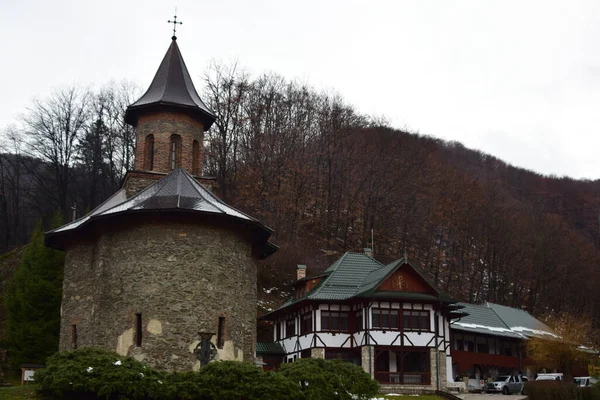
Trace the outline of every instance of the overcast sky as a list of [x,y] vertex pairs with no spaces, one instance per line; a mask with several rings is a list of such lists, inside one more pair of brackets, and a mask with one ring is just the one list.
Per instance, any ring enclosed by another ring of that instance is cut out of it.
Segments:
[[357,1],[345,0],[213,0],[139,1],[119,0],[85,1],[0,0],[0,129],[16,121],[34,97],[44,98],[53,89],[75,84],[99,86],[111,80],[131,79],[146,89],[170,43],[171,28],[166,21],[172,17],[176,5],[183,24],[177,32],[179,46],[199,92],[202,75],[211,59],[226,62],[236,61],[253,74],[269,71],[310,84],[319,89],[335,90],[360,111],[386,117],[393,126],[463,143],[467,147],[479,149],[516,165],[543,173],[595,179],[600,178],[600,135],[598,131],[600,104],[600,1],[420,0]]

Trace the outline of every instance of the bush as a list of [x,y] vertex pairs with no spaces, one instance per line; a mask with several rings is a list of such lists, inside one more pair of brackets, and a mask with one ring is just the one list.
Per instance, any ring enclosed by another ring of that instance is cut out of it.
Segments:
[[527,382],[525,385],[525,393],[528,397],[529,400],[578,400],[578,387],[574,384],[568,384],[558,381],[538,381],[536,382]]
[[47,397],[67,400],[74,399],[161,399],[165,398],[163,384],[165,378],[164,374],[148,368],[143,364],[129,357],[123,357],[108,351],[96,349],[82,349],[73,351],[57,353],[47,359],[46,368],[36,372],[35,378],[40,387],[41,394]]
[[190,372],[170,374],[167,378],[168,398],[180,400],[210,400],[214,399],[225,400],[269,400],[278,399],[287,400],[304,398],[299,386],[295,384],[290,380],[274,373],[267,373],[253,364],[230,361],[216,361],[202,368],[198,373]]
[[594,386],[593,386],[581,388],[578,400],[600,400],[600,386],[596,385]]
[[306,359],[283,365],[279,372],[266,372],[252,364],[232,361],[219,361],[211,363],[197,372],[164,373],[156,371],[129,357],[124,357],[108,351],[95,349],[81,349],[73,351],[58,353],[47,359],[46,367],[36,373],[36,380],[44,397],[49,399],[82,400],[118,399],[167,400],[273,400],[370,399],[377,394],[379,387],[361,368],[345,362],[316,359]]
[[378,394],[379,384],[370,377],[362,368],[347,362],[337,360],[333,361],[321,359],[301,359],[292,363],[283,364],[278,373],[299,383],[307,400],[336,399],[342,400],[361,399],[370,399]]

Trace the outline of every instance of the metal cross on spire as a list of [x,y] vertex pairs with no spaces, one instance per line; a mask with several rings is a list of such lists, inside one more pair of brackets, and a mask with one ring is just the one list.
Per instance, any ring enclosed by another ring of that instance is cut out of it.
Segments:
[[174,24],[173,25],[173,34],[172,39],[175,40],[177,39],[176,34],[176,28],[177,24],[182,25],[182,22],[177,21],[177,17],[176,13],[177,11],[175,10],[174,20],[169,20],[166,22]]

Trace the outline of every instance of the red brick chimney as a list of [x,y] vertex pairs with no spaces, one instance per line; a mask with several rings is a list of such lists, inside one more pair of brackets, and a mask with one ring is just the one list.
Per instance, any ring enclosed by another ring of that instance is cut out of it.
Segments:
[[307,269],[306,265],[297,265],[297,280],[300,280],[306,277],[306,269]]

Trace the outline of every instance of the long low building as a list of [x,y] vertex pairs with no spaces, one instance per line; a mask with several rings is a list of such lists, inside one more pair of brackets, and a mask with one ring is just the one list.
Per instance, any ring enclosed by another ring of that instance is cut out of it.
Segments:
[[425,389],[446,389],[451,382],[468,377],[479,380],[507,373],[512,374],[523,373],[527,362],[523,352],[523,340],[532,335],[551,335],[550,329],[525,311],[490,303],[479,305],[458,302],[439,290],[425,275],[404,258],[385,265],[374,259],[367,248],[365,253],[346,253],[321,274],[307,277],[305,265],[298,266],[298,278],[293,287],[293,296],[280,307],[261,318],[273,323],[273,342],[257,344],[257,354],[268,368],[276,368],[281,363],[307,357],[344,360],[362,366],[367,373],[384,385]]

